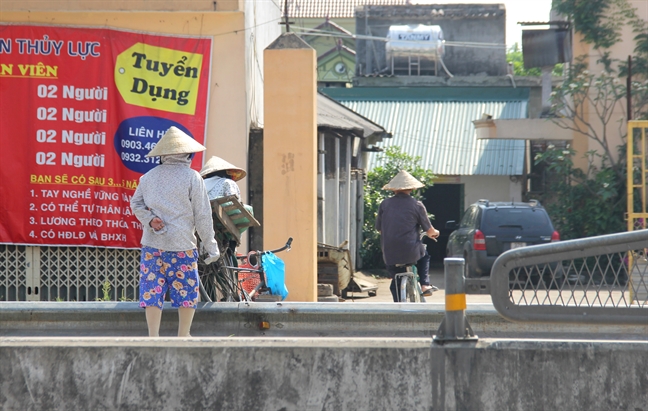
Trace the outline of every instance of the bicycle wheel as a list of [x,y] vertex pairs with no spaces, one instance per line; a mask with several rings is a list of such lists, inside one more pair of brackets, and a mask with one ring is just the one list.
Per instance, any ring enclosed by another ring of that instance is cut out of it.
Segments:
[[223,301],[239,301],[239,296],[236,271],[226,267],[236,267],[237,265],[234,251],[229,247],[219,247],[223,257],[217,261],[208,265],[204,261],[204,256],[199,255],[198,262],[198,270],[200,282],[200,293],[202,298],[208,302]]
[[216,264],[218,269],[216,278],[217,286],[222,295],[221,301],[231,302],[240,301],[238,281],[238,276],[236,271],[227,267],[237,267],[236,259],[232,254],[231,250],[228,248],[221,259]]
[[408,277],[408,281],[410,284],[409,288],[408,286],[409,296],[409,301],[413,303],[417,303],[421,302],[421,297],[422,291],[418,282],[418,281],[417,277]]
[[412,271],[414,274],[411,279],[413,292],[411,299],[412,302],[420,303],[421,302],[426,302],[420,283],[420,279],[416,265],[412,266]]
[[400,279],[400,287],[399,302],[407,302],[408,300],[409,291],[410,285],[407,276],[401,276]]
[[198,271],[200,283],[199,289],[200,291],[201,299],[206,302],[219,301],[216,277],[218,276],[217,269],[213,263],[209,265],[205,264],[203,256],[199,256],[198,261]]

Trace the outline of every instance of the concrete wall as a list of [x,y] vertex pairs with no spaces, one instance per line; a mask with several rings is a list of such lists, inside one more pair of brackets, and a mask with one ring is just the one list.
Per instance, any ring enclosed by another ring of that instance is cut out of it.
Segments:
[[212,409],[235,410],[423,410],[606,410],[646,411],[648,402],[648,342],[543,341],[483,340],[476,343],[434,344],[430,338],[417,339],[227,338],[100,338],[0,338],[0,408],[6,411],[47,410],[193,410]]
[[471,204],[481,199],[487,199],[491,201],[522,201],[522,186],[521,179],[513,181],[507,176],[461,176],[461,181],[464,185],[464,204],[467,208]]
[[[194,337],[279,337],[374,338],[416,338],[433,337],[444,317],[444,305],[432,303],[423,304],[365,303],[250,303],[214,303],[200,303],[192,324],[191,333]],[[33,337],[124,336],[143,337],[148,335],[144,312],[136,302],[98,302],[76,303],[54,302],[48,303],[10,302],[0,304],[0,337]],[[465,313],[475,334],[482,338],[508,338],[622,340],[647,341],[648,323],[642,326],[616,324],[610,325],[519,323],[506,320],[489,304],[469,303]],[[163,337],[177,335],[178,321],[177,309],[171,308],[170,303],[165,303],[160,333]],[[261,322],[268,322],[269,328],[260,328]]]
[[[136,302],[98,303],[0,303],[0,407],[3,411],[172,410],[356,410],[493,410],[572,410],[577,411],[648,410],[648,326],[510,323],[497,314],[490,305],[469,304],[466,313],[472,328],[480,338],[479,342],[435,344],[432,339],[443,316],[443,304],[258,303],[251,305],[232,303],[202,304],[195,316],[191,339],[170,338],[177,331],[177,310],[164,306],[161,338],[141,337],[147,332],[144,314]],[[259,328],[260,320],[271,324],[267,331]]]
[[[365,6],[362,10],[356,9],[356,34],[386,38],[390,25],[420,24],[431,25],[439,25],[443,31],[445,40],[449,42],[473,42],[505,44],[506,11],[503,4],[463,4],[459,5],[434,4],[428,5],[394,6]],[[457,76],[484,74],[491,76],[507,75],[506,51],[504,46],[499,49],[491,49],[468,47],[446,47],[444,61],[450,73]],[[358,40],[356,51],[356,74],[372,74],[388,67],[385,55],[385,41],[364,41]],[[441,67],[439,72],[444,73]]]

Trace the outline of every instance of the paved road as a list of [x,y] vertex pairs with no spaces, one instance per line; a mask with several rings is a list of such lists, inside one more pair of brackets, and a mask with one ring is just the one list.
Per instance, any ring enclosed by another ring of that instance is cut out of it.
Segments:
[[[354,303],[369,302],[373,303],[380,302],[393,302],[391,294],[389,290],[390,279],[386,277],[387,273],[386,270],[366,270],[355,273],[358,277],[367,281],[375,283],[378,285],[377,295],[373,297],[369,297],[366,293],[349,293],[346,302],[356,302]],[[430,283],[438,287],[440,291],[434,292],[433,297],[426,297],[426,303],[445,303],[445,292],[444,269],[441,265],[437,267],[431,267],[430,272]],[[488,304],[492,303],[490,295],[467,295],[467,303],[484,303]]]

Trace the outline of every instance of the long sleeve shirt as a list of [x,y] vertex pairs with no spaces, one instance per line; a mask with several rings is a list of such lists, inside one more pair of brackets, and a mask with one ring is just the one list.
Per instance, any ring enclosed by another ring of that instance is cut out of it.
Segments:
[[420,230],[427,231],[432,227],[425,206],[419,201],[405,193],[399,193],[385,200],[380,204],[375,226],[377,230],[381,232],[381,244],[384,260],[386,265],[404,264],[415,263],[425,254],[425,246],[420,239]]
[[[140,182],[131,200],[131,208],[143,226],[142,245],[153,247],[166,251],[184,251],[196,248],[198,242],[194,233],[196,230],[201,240],[202,247],[211,257],[219,254],[214,232],[211,207],[203,180],[198,172],[190,168],[190,160],[169,156],[163,163],[155,167],[140,178]],[[165,225],[163,229],[155,231],[149,224],[154,217],[160,218]]]
[[235,181],[227,178],[221,177],[211,177],[204,180],[210,200],[231,195],[235,195],[240,202],[241,199],[241,194],[240,189]]

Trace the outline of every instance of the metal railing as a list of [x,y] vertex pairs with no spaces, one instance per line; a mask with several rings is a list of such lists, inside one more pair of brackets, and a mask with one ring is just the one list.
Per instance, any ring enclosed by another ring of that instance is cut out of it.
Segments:
[[139,265],[140,249],[117,249],[93,247],[37,247],[18,245],[0,244],[0,301],[137,301],[139,294]]
[[645,254],[648,244],[648,229],[631,232],[607,235],[520,248],[507,251],[497,258],[491,272],[490,287],[493,305],[502,316],[513,321],[537,322],[617,324],[639,324],[644,325],[648,323],[648,261]]

